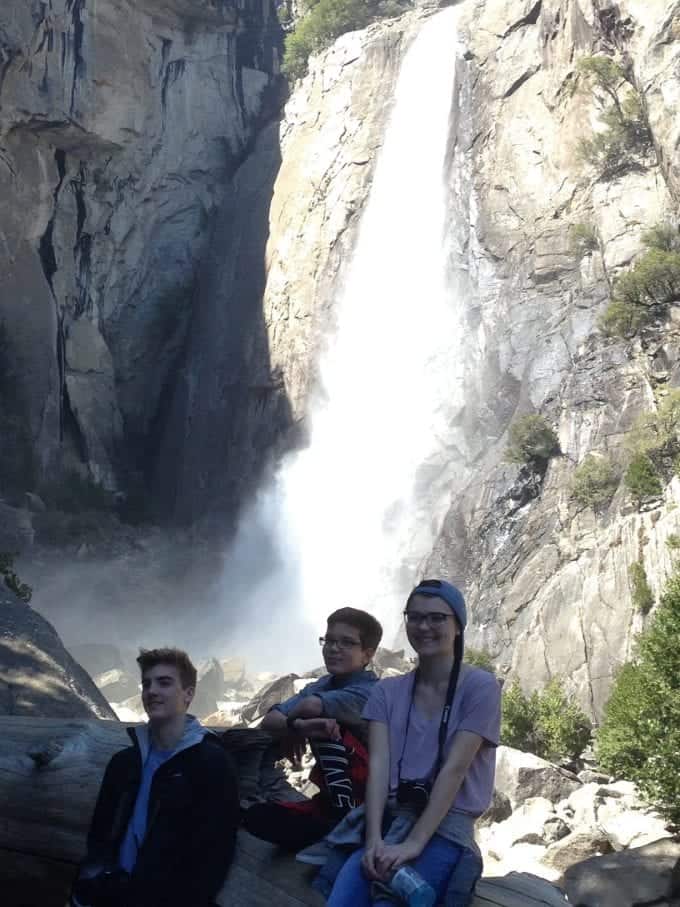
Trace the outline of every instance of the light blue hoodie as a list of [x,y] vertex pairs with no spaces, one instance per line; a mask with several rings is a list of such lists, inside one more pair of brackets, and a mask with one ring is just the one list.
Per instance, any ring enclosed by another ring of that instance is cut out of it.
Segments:
[[119,851],[119,866],[130,874],[136,863],[139,850],[143,842],[147,828],[149,800],[153,778],[157,769],[172,757],[182,751],[201,742],[204,736],[212,732],[202,726],[194,716],[187,715],[184,734],[175,748],[168,751],[157,750],[153,746],[148,724],[132,728],[137,741],[141,758],[142,776],[133,811]]

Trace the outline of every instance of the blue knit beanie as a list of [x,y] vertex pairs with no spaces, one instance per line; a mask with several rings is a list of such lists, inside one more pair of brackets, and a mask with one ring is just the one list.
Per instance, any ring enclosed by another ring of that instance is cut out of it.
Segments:
[[456,617],[463,631],[467,622],[467,616],[465,603],[463,595],[457,587],[447,581],[439,580],[422,580],[413,590],[410,594],[408,601],[415,595],[422,595],[432,597],[438,597],[447,603]]

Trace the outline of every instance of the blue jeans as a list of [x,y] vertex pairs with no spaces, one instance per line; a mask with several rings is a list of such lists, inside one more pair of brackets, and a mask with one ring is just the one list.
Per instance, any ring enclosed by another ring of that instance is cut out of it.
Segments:
[[[364,874],[361,865],[364,850],[363,848],[351,854],[338,874],[327,902],[327,907],[379,907],[386,905],[394,906],[394,901],[385,899],[373,900],[371,896],[371,883]],[[428,843],[418,859],[409,864],[437,892],[437,903],[444,898],[450,877],[458,862],[462,853],[462,847],[440,836],[435,834]]]

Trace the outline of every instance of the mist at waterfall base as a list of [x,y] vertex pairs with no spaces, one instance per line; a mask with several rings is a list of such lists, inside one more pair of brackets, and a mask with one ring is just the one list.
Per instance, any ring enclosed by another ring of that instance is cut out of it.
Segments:
[[445,172],[457,53],[457,8],[447,8],[426,21],[403,59],[390,117],[352,259],[337,297],[335,330],[320,361],[321,386],[310,406],[310,446],[284,459],[271,486],[262,490],[245,514],[231,550],[227,553],[220,594],[225,621],[233,622],[227,645],[266,668],[299,670],[321,663],[315,637],[324,632],[326,615],[345,604],[369,610],[384,624],[386,646],[394,642],[406,594],[419,576],[447,507],[443,476],[451,467],[453,414],[460,409],[460,343],[456,291],[448,278],[447,203]]

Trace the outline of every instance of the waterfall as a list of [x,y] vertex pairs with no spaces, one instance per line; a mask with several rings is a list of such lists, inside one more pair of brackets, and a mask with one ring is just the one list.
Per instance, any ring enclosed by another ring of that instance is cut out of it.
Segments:
[[[260,601],[279,614],[277,625],[298,637],[301,649],[323,629],[326,614],[346,604],[368,609],[384,623],[386,645],[393,641],[405,593],[430,550],[438,522],[432,508],[432,489],[446,459],[452,409],[458,404],[459,370],[456,293],[447,280],[445,163],[455,79],[458,8],[447,8],[428,19],[405,55],[396,86],[393,105],[352,260],[338,294],[336,327],[320,362],[322,394],[311,406],[309,446],[282,463],[275,487],[263,492],[239,535],[225,574],[229,595],[238,597],[238,586],[251,583],[235,578],[235,565],[252,564]],[[273,549],[254,554],[253,541],[267,528]],[[278,640],[269,646],[267,657],[281,664]],[[315,651],[305,652],[304,660],[320,661]]]

